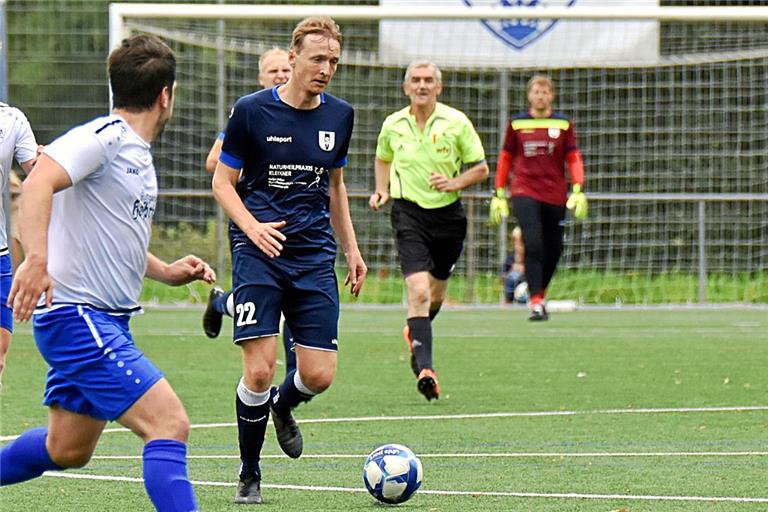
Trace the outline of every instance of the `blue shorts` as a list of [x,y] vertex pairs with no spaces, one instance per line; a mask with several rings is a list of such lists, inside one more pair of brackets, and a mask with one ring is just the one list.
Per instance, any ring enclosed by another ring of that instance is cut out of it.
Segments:
[[0,328],[3,328],[13,333],[13,324],[12,309],[6,306],[6,304],[12,283],[12,271],[11,258],[6,249],[0,251],[0,283]]
[[43,403],[48,406],[56,404],[69,411],[103,420],[116,420],[164,376],[136,346],[129,330],[130,316],[111,314],[84,306],[66,305],[35,313],[33,317],[34,336],[40,353],[49,365]]
[[254,248],[239,248],[233,255],[233,282],[235,311],[234,320],[234,342],[238,343],[247,339],[278,335],[281,310],[285,317],[286,323],[293,335],[295,345],[322,350],[337,351],[339,307],[338,284],[333,263],[322,264],[306,267],[287,261],[267,258]]

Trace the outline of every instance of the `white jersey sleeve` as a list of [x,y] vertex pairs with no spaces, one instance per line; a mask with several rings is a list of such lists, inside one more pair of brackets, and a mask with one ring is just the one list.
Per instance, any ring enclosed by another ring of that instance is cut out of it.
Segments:
[[94,131],[92,126],[84,125],[72,129],[44,148],[43,152],[62,166],[69,176],[73,185],[95,172],[103,169],[105,164],[114,156],[114,150],[109,152],[109,148],[119,148],[115,130],[101,129]]
[[34,159],[37,155],[37,143],[29,122],[24,114],[19,111],[19,129],[17,137],[14,156],[17,162],[24,163]]

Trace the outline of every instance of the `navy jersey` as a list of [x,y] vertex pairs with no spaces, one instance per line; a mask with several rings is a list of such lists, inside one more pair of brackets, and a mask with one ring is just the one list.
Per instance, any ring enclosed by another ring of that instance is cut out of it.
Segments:
[[[237,185],[237,191],[245,206],[259,222],[287,221],[281,232],[287,237],[280,258],[290,259],[301,263],[316,264],[335,260],[336,245],[330,223],[329,171],[346,166],[355,113],[348,103],[329,94],[321,94],[321,104],[313,110],[296,109],[281,101],[276,87],[242,97],[235,104],[226,129],[220,161],[231,168],[243,170]],[[230,236],[233,251],[244,244],[251,244],[251,240],[231,221]]]

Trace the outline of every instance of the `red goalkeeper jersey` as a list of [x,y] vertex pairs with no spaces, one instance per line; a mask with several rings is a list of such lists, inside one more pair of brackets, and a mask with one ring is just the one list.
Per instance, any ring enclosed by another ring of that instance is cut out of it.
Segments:
[[[549,204],[564,205],[567,197],[566,164],[569,154],[578,151],[573,123],[563,115],[556,113],[547,118],[533,118],[528,112],[513,117],[507,127],[502,151],[508,155],[501,155],[496,177],[496,188],[509,187],[512,195],[524,195]],[[578,177],[575,181],[580,182],[584,178]]]

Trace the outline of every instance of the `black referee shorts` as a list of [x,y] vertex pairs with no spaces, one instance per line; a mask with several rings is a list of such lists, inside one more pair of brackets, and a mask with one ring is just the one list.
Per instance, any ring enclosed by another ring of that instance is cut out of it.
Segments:
[[467,229],[467,220],[461,202],[457,201],[447,206],[434,209],[425,209],[413,202],[396,198],[391,211],[391,223],[394,231],[396,245],[400,259],[403,276],[422,271],[429,271],[436,279],[445,280],[449,278],[462,251]]

